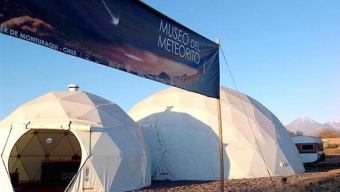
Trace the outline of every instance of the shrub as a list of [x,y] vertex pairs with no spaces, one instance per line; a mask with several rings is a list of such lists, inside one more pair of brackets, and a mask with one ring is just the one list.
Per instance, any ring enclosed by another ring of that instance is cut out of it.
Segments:
[[324,148],[329,149],[334,149],[340,147],[340,144],[336,143],[332,143],[334,144],[329,144]]
[[338,131],[331,130],[327,129],[328,130],[324,130],[320,132],[317,134],[316,135],[317,137],[326,138],[335,138],[340,137],[340,132]]

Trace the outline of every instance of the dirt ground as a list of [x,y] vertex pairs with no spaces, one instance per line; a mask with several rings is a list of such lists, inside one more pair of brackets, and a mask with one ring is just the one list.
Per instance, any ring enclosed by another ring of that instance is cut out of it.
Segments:
[[[269,177],[250,179],[242,179],[224,180],[224,191],[237,192],[247,192],[260,191],[277,192],[281,191],[288,192],[302,192],[307,191],[314,192],[324,191],[331,192],[340,191],[340,155],[327,155],[326,161],[317,164],[305,166],[306,172],[298,175],[288,176],[285,183],[283,177],[275,177],[269,178]],[[220,191],[220,181],[208,182],[186,181],[153,181],[151,186],[137,191],[140,192],[151,192],[155,191],[166,192],[209,192]]]

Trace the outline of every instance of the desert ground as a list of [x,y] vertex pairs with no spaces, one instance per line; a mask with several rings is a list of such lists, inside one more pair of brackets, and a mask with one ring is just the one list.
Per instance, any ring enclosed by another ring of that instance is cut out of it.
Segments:
[[[291,176],[288,176],[285,183],[283,177],[268,177],[249,179],[242,179],[224,180],[224,191],[233,192],[262,191],[277,192],[281,191],[288,192],[299,192],[310,191],[312,192],[325,191],[329,192],[340,191],[340,155],[330,155],[326,153],[326,161],[315,164],[305,165],[306,171],[305,173]],[[187,181],[153,181],[151,186],[137,191],[140,192],[151,192],[155,191],[172,192],[201,192],[210,191],[208,192],[220,191],[220,181],[207,182]]]

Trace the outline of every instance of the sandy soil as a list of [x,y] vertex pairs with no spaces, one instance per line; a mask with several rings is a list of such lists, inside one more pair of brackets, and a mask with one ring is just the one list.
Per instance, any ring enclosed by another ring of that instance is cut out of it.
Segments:
[[[292,176],[288,176],[285,183],[283,177],[276,177],[268,178],[270,177],[250,179],[244,179],[224,180],[224,191],[238,192],[251,191],[268,191],[272,192],[281,191],[289,192],[304,191],[340,191],[340,155],[332,155],[326,157],[326,162],[319,163],[314,165],[306,165],[306,173]],[[220,191],[220,181],[208,182],[186,181],[153,181],[151,186],[137,191],[140,192],[164,191],[169,192],[187,192],[185,191],[197,192],[210,191],[208,192]]]

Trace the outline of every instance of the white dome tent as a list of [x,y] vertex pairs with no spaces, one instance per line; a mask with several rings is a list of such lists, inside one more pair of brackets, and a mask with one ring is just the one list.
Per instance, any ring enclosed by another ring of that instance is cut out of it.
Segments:
[[[151,184],[151,178],[150,171],[151,167],[149,154],[142,131],[134,121],[117,105],[96,95],[72,88],[67,92],[50,92],[21,106],[0,122],[0,149],[1,153],[0,174],[1,186],[4,191],[13,191],[12,185],[15,179],[13,175],[18,174],[19,183],[46,183],[50,184],[68,182],[62,187],[68,191],[111,191],[123,191],[139,189]],[[72,179],[67,189],[67,184]]]
[[[218,100],[176,88],[169,88],[153,95],[135,105],[128,113],[142,128],[152,156],[152,178],[156,180],[219,180],[219,150],[217,104]],[[221,86],[221,103],[224,149],[224,173],[225,179],[238,178],[268,177],[267,167],[272,176],[283,176],[301,173],[305,171],[297,150],[291,138],[281,123],[271,112],[258,102],[245,94],[240,93],[241,100],[237,92]],[[249,117],[249,121],[244,111],[241,99]]]

